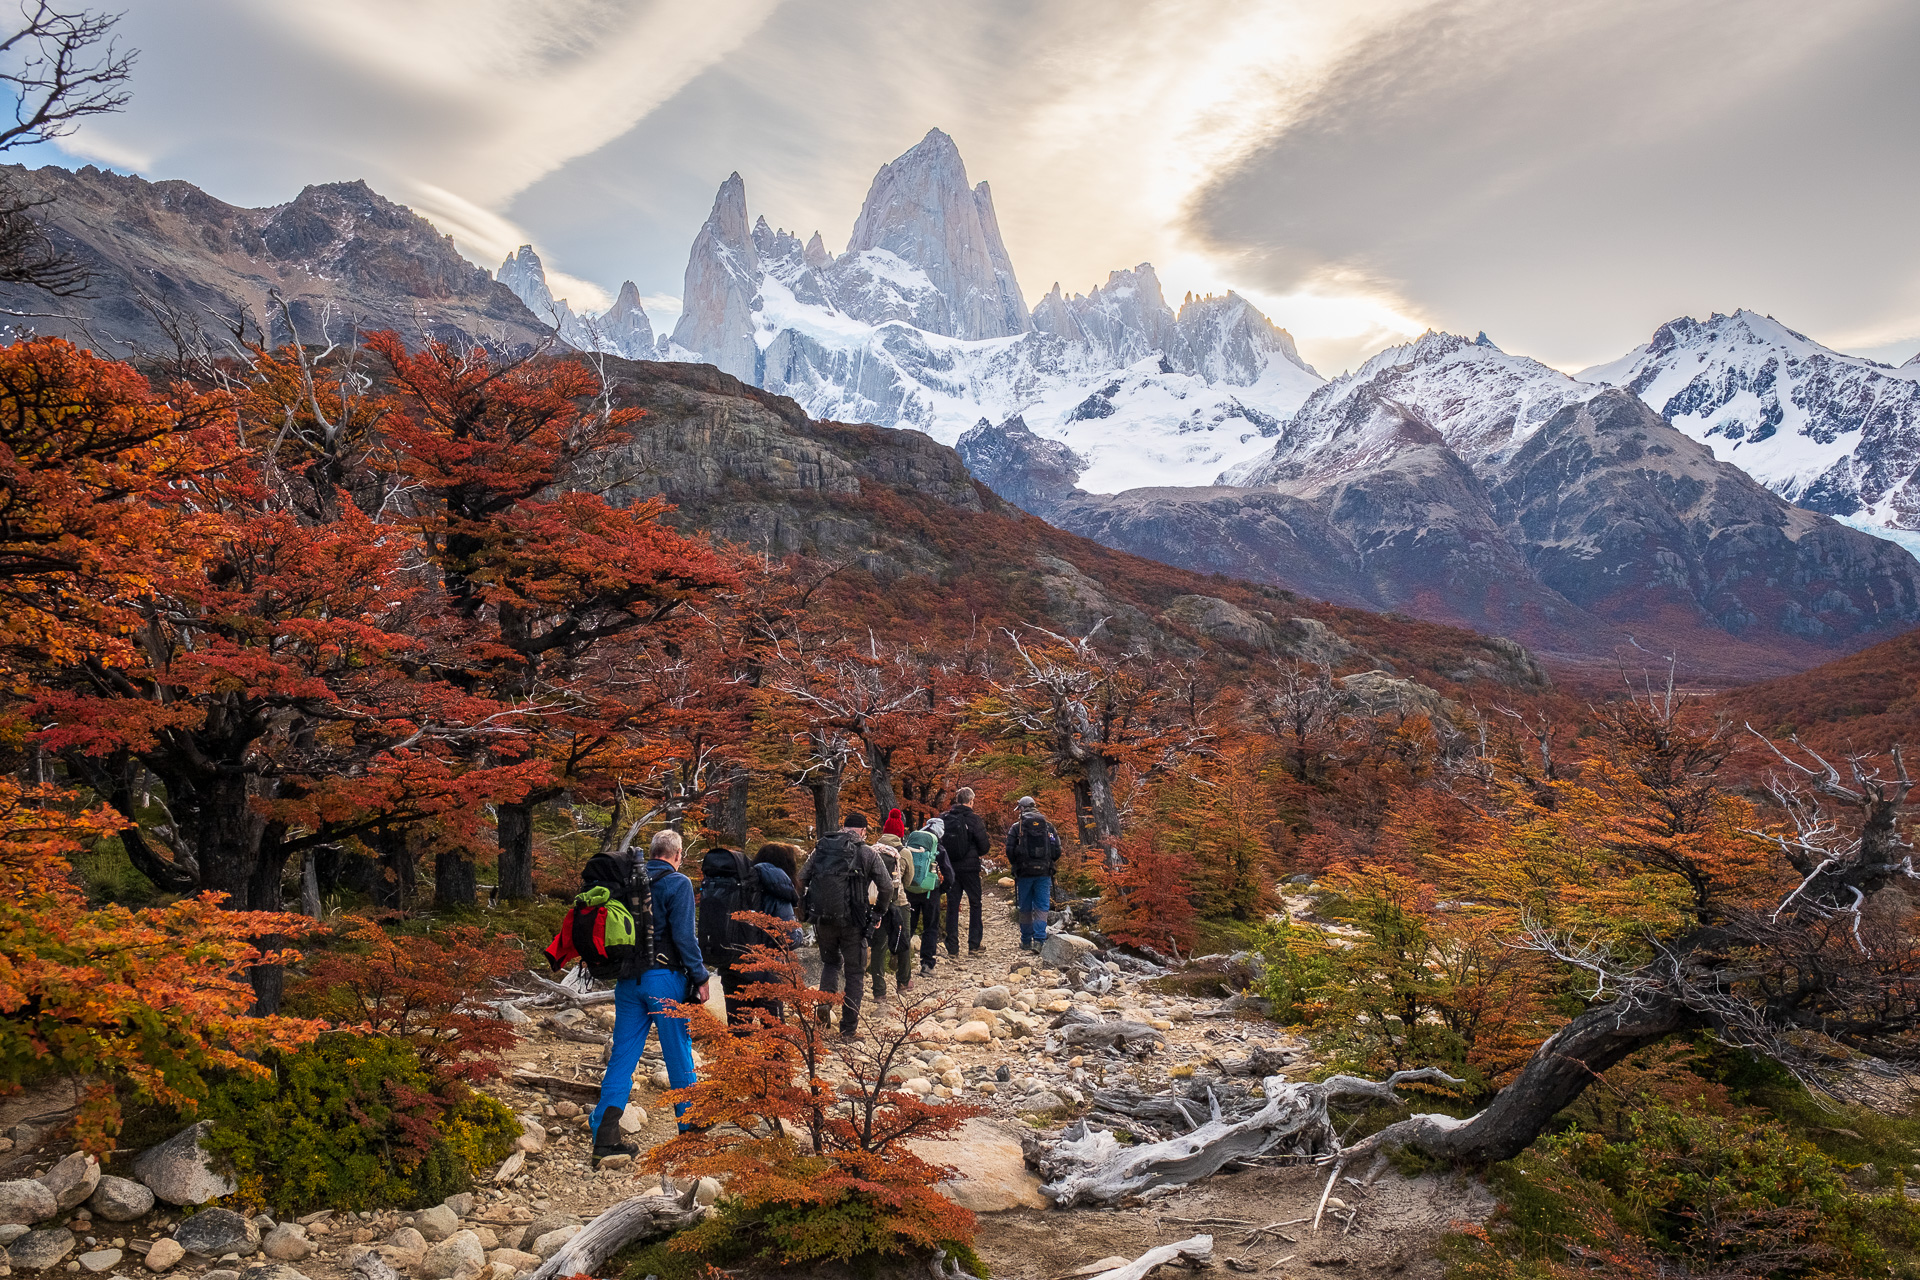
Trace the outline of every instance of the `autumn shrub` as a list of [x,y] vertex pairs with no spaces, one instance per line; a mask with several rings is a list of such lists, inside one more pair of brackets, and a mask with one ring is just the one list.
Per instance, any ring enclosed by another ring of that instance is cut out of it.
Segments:
[[482,1001],[499,998],[493,983],[525,966],[520,951],[477,926],[458,926],[423,936],[391,932],[369,918],[349,917],[339,928],[335,949],[314,956],[306,978],[288,994],[289,1010],[407,1042],[436,1080],[480,1079],[497,1073],[501,1055],[517,1041],[513,1029]]
[[[942,1000],[935,993],[904,999],[866,1024],[866,1040],[836,1045],[844,1078],[838,1085],[828,1079],[827,1028],[814,1016],[841,999],[810,988],[795,956],[779,948],[754,948],[745,963],[764,980],[744,987],[745,999],[780,1001],[783,1018],[755,1009],[751,1027],[731,1030],[699,1008],[692,1011],[693,1030],[707,1060],[699,1082],[668,1097],[689,1104],[683,1121],[692,1128],[648,1153],[644,1167],[681,1176],[722,1178],[728,1189],[716,1216],[675,1238],[671,1248],[718,1264],[750,1257],[779,1268],[831,1260],[872,1262],[945,1250],[975,1274],[985,1274],[972,1250],[975,1216],[937,1191],[955,1172],[920,1157],[908,1143],[945,1136],[983,1111],[967,1104],[913,1095],[887,1079]],[[778,930],[771,917],[740,913],[761,927]]]
[[90,1081],[76,1120],[78,1145],[101,1154],[114,1146],[126,1103],[136,1107],[188,1108],[205,1093],[210,1072],[255,1073],[257,1054],[302,1044],[324,1028],[296,1018],[247,1016],[257,997],[247,977],[253,965],[297,958],[290,953],[264,953],[255,940],[269,934],[298,939],[312,923],[294,915],[224,911],[213,893],[138,911],[119,906],[89,909],[69,862],[125,824],[105,808],[88,809],[81,794],[52,787],[25,788],[0,775],[0,1094],[43,1078],[62,1076]]
[[1773,1120],[1750,1113],[1717,1115],[1692,1105],[1651,1104],[1635,1109],[1619,1139],[1578,1129],[1541,1139],[1522,1157],[1496,1168],[1493,1180],[1503,1205],[1490,1223],[1455,1236],[1446,1244],[1450,1280],[1571,1280],[1575,1277],[1809,1278],[1920,1275],[1920,1209],[1900,1193],[1861,1193],[1849,1185],[1844,1168]]
[[1096,872],[1103,891],[1097,917],[1100,930],[1120,943],[1190,954],[1196,942],[1196,912],[1192,898],[1193,863],[1186,854],[1165,849],[1151,835],[1123,843],[1119,867]]
[[232,1073],[218,1083],[194,1114],[215,1124],[206,1146],[235,1177],[243,1201],[295,1213],[322,1208],[425,1207],[472,1186],[476,1175],[506,1159],[519,1132],[519,1123],[507,1107],[442,1074],[408,1040],[337,1032],[325,1035],[303,1051],[273,1055],[265,1061],[267,1074]]
[[1282,915],[1261,926],[1257,951],[1266,965],[1258,984],[1259,994],[1272,1002],[1274,1018],[1286,1025],[1311,1024],[1327,1010],[1330,985],[1335,981],[1336,966],[1323,933],[1309,925],[1301,925]]

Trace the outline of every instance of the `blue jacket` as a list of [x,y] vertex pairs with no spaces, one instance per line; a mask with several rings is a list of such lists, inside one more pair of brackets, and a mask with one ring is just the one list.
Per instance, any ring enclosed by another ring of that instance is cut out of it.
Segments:
[[793,922],[798,895],[791,880],[781,868],[763,863],[754,865],[754,870],[761,882],[761,911],[785,921]]
[[696,899],[691,881],[667,862],[651,858],[645,865],[652,888],[652,899],[657,952],[677,957],[677,964],[665,966],[655,964],[653,968],[674,967],[684,972],[693,987],[705,982],[709,976],[700,951],[696,934]]

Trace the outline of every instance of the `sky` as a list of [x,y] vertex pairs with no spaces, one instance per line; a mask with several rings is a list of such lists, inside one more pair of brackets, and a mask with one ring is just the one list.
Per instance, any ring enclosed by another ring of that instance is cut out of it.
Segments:
[[722,179],[740,171],[754,215],[842,248],[874,171],[937,125],[955,137],[974,181],[987,180],[1029,306],[1057,280],[1072,294],[1104,281],[1109,270],[1153,261],[1170,296],[1237,288],[1296,336],[1305,357],[1330,374],[1429,327],[1476,334],[1569,371],[1615,358],[1676,316],[1753,308],[1834,347],[1899,363],[1920,348],[1920,75],[1920,7],[1909,0],[982,0],[956,5],[846,0],[143,0],[121,19],[126,42],[139,49],[131,106],[25,158],[188,180],[237,205],[279,204],[309,183],[359,179],[425,215],[489,269],[522,242],[537,246],[557,295],[594,309],[632,278],[659,327],[675,313],[688,249]]

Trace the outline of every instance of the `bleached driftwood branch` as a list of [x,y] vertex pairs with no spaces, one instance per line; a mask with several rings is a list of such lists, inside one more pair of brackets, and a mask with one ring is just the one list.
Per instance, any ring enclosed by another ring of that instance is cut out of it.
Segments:
[[615,1254],[634,1242],[675,1232],[701,1220],[707,1211],[693,1203],[693,1188],[683,1196],[641,1195],[620,1202],[590,1221],[526,1280],[554,1280],[579,1274],[590,1275]]

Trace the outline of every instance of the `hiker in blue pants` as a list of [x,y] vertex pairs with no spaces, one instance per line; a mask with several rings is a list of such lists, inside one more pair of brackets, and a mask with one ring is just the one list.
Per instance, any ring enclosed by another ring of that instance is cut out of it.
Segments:
[[[671,1088],[686,1088],[696,1081],[687,1018],[666,1012],[668,1002],[706,1003],[709,977],[696,938],[696,899],[691,881],[679,870],[684,851],[679,833],[665,829],[654,836],[645,868],[652,892],[654,950],[639,978],[622,977],[615,985],[615,1028],[600,1095],[592,1115],[593,1158],[639,1154],[639,1145],[623,1140],[619,1124],[632,1091],[633,1077],[650,1031],[657,1028]],[[684,1115],[686,1103],[676,1105],[676,1115]]]

